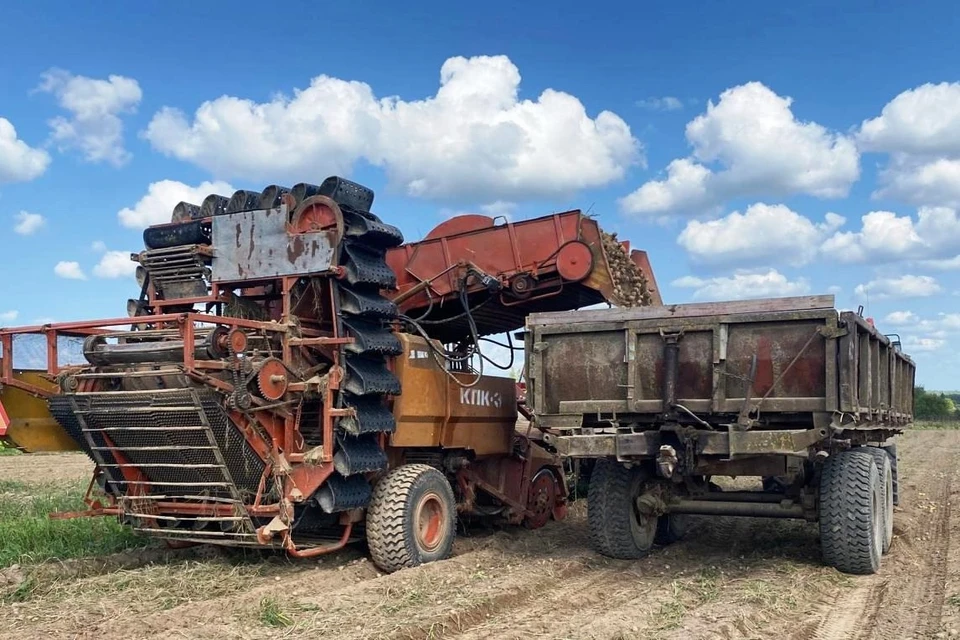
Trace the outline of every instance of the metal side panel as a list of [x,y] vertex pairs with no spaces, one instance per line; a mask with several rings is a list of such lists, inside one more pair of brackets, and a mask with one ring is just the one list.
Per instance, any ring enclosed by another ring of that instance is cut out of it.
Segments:
[[217,282],[260,279],[323,272],[331,269],[335,256],[335,248],[326,232],[289,235],[287,231],[287,214],[285,206],[275,209],[248,211],[213,217],[212,243],[215,248],[215,255],[212,266],[213,280]]

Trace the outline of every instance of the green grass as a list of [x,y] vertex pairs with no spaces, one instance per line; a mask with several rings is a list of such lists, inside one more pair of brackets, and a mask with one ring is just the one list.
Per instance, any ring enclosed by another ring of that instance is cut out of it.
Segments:
[[77,511],[86,509],[82,499],[87,482],[56,485],[29,484],[15,481],[0,481],[0,568],[15,564],[30,564],[52,559],[76,558],[114,553],[128,548],[146,546],[146,540],[137,536],[128,528],[123,527],[112,517],[88,517],[65,520],[49,519],[48,513],[64,511]]
[[288,627],[294,624],[293,620],[288,614],[284,612],[280,603],[276,598],[270,597],[266,597],[260,600],[259,611],[259,620],[263,625],[276,628]]
[[0,456],[5,455],[21,455],[23,451],[21,451],[14,446],[7,442],[0,440]]

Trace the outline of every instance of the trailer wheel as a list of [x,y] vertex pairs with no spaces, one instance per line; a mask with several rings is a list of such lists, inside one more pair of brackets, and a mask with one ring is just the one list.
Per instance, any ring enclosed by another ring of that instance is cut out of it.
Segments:
[[394,469],[375,485],[366,514],[366,537],[372,559],[379,568],[388,573],[449,557],[455,536],[456,503],[452,488],[444,475],[433,467],[423,464],[408,464]]
[[891,461],[892,482],[893,490],[893,505],[899,505],[899,493],[898,470],[898,464],[897,445],[894,443],[882,448],[889,454]]
[[822,552],[825,563],[845,573],[858,574],[873,574],[879,569],[883,544],[883,503],[884,499],[882,480],[873,456],[866,451],[854,449],[840,452],[829,457],[823,465],[820,482],[819,526]]
[[656,534],[658,517],[640,514],[635,501],[641,495],[647,480],[647,474],[638,467],[628,468],[612,460],[600,459],[592,470],[587,499],[587,510],[591,541],[597,552],[610,557],[624,559],[636,559],[647,555],[653,546]]
[[894,516],[892,466],[890,457],[884,449],[873,447],[863,447],[868,452],[873,456],[882,480],[884,496],[883,507],[884,524],[882,553],[887,553],[891,544],[893,533],[893,522]]

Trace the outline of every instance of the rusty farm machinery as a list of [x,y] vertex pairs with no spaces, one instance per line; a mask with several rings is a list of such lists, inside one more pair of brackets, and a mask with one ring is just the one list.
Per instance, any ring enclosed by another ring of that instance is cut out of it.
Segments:
[[[334,176],[320,183],[208,196],[201,204],[178,203],[169,222],[144,230],[144,250],[135,255],[139,295],[128,301],[128,317],[0,330],[0,404],[6,415],[0,435],[27,450],[81,449],[96,463],[84,515],[114,516],[142,533],[177,542],[281,548],[298,557],[318,556],[365,537],[374,561],[386,572],[446,557],[451,552],[457,517],[483,517],[535,528],[564,516],[568,497],[561,459],[538,436],[517,429],[517,387],[512,377],[486,375],[495,363],[479,349],[484,338],[521,328],[528,313],[569,310],[605,301],[628,307],[661,304],[646,254],[602,232],[594,220],[575,210],[516,223],[500,223],[486,216],[463,215],[442,223],[421,241],[404,244],[401,232],[372,213],[372,190]],[[18,343],[32,336],[46,349],[43,366],[17,366]],[[62,365],[63,340],[81,342],[83,363]]]

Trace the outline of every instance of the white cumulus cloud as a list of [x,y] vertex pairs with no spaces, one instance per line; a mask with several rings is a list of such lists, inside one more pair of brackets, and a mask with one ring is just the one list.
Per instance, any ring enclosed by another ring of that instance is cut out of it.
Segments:
[[678,244],[687,250],[694,262],[713,265],[730,264],[768,264],[780,262],[796,266],[806,264],[816,256],[821,243],[826,236],[844,224],[845,218],[833,213],[826,214],[824,222],[817,224],[782,204],[773,205],[757,203],[750,206],[742,213],[735,211],[722,218],[708,221],[690,221],[678,237]]
[[960,82],[936,84],[928,83],[902,92],[884,106],[879,116],[863,121],[856,136],[860,148],[867,151],[889,154],[889,162],[880,174],[879,187],[874,193],[875,197],[892,198],[916,205],[960,207]]
[[0,322],[11,322],[16,320],[19,314],[18,310],[9,310],[11,311],[0,312]]
[[49,154],[45,150],[33,148],[18,138],[17,131],[11,122],[0,116],[0,184],[4,183],[23,182],[33,180],[45,172],[51,161]]
[[875,191],[874,197],[895,199],[914,205],[943,205],[953,207],[960,206],[960,158],[937,158],[930,160],[898,156],[880,174],[881,187]]
[[16,222],[13,230],[18,234],[27,236],[33,234],[45,225],[45,218],[40,214],[32,213],[25,211],[21,211],[15,216]]
[[760,82],[751,82],[724,91],[716,104],[709,102],[706,111],[687,124],[685,136],[693,148],[692,157],[671,161],[665,179],[648,182],[621,200],[620,205],[625,212],[640,215],[693,214],[711,210],[728,198],[804,194],[825,198],[844,197],[860,176],[859,153],[852,139],[827,129],[818,123],[799,121],[792,112],[792,98],[780,96]]
[[857,141],[863,150],[920,155],[952,154],[960,151],[960,83],[944,83],[937,84],[928,83],[901,93],[883,107],[880,117],[864,120],[857,135]]
[[219,194],[229,197],[235,191],[232,186],[223,181],[203,182],[194,188],[179,181],[163,180],[149,184],[145,195],[133,206],[124,208],[117,213],[122,226],[130,228],[141,229],[155,224],[170,223],[173,209],[181,201],[199,205],[208,194]]
[[86,276],[77,261],[60,261],[54,266],[54,271],[57,276],[68,279],[85,280]]
[[94,275],[103,278],[117,278],[133,275],[137,265],[130,259],[130,252],[111,250],[105,252],[98,263],[93,268]]
[[77,148],[88,162],[106,162],[115,166],[123,166],[132,155],[124,148],[122,115],[135,112],[143,94],[136,79],[111,74],[107,79],[96,79],[73,74],[61,69],[51,69],[43,74],[39,90],[53,94],[61,107],[70,113],[69,117],[58,116],[49,122],[52,131],[51,138],[62,149]]
[[619,115],[604,110],[592,118],[577,97],[549,88],[533,100],[519,98],[520,70],[506,56],[450,57],[440,69],[440,86],[435,95],[419,100],[377,96],[368,84],[323,75],[315,77],[307,88],[260,103],[242,97],[224,96],[202,103],[192,117],[167,106],[154,115],[144,135],[158,151],[202,167],[221,177],[294,182],[336,173],[346,174],[361,159],[384,168],[392,183],[414,197],[481,201],[512,200],[571,193],[579,189],[602,186],[622,177],[629,166],[642,161],[641,147]]
[[738,270],[733,275],[704,278],[692,276],[685,276],[673,281],[672,286],[693,289],[692,298],[696,300],[730,300],[804,295],[810,292],[810,284],[804,277],[793,281],[774,269],[763,271]]
[[928,297],[942,292],[943,290],[939,283],[932,277],[906,274],[898,277],[880,278],[856,286],[854,293],[858,298],[874,300],[901,298]]
[[960,219],[955,209],[944,207],[924,207],[918,210],[916,220],[910,216],[901,216],[889,211],[872,211],[861,217],[861,230],[854,232],[838,232],[824,242],[822,249],[827,256],[842,262],[889,262],[912,259],[920,261],[936,261],[955,255],[960,249]]
[[910,311],[895,311],[890,313],[885,317],[884,321],[889,324],[895,326],[904,326],[918,323],[920,319],[918,315]]

